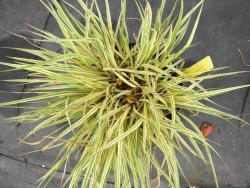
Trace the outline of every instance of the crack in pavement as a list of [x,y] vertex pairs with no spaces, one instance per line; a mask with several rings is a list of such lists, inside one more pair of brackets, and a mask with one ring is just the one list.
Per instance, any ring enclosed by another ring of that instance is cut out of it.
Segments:
[[[3,157],[7,158],[8,159],[13,160],[17,162],[25,163],[26,168],[28,166],[30,166],[37,167],[41,169],[50,170],[50,168],[45,166],[44,164],[38,164],[33,162],[29,162],[25,157],[22,161],[22,159],[19,159],[15,157],[7,155],[3,153],[0,153],[0,156]],[[65,173],[66,175],[70,175],[71,172],[67,171],[64,172],[63,170],[58,170],[55,172],[60,173]],[[108,181],[107,180],[106,184],[114,185],[114,182]],[[5,166],[1,165],[1,174],[3,170],[3,167]],[[133,188],[133,187],[134,186],[130,187]]]
[[[17,162],[25,163],[26,166],[30,165],[31,166],[39,167],[39,168],[48,170],[51,169],[47,167],[42,164],[42,165],[32,162],[29,162],[25,157],[22,161],[22,159],[19,159],[15,157],[7,155],[3,153],[0,153],[0,156],[3,157],[4,157],[8,159],[13,160]],[[56,172],[63,173],[63,171],[59,170]],[[66,174],[70,174],[70,172],[65,172]]]

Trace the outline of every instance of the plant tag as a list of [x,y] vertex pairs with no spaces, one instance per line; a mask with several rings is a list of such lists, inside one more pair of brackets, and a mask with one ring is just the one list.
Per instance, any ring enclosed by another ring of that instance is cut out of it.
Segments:
[[210,56],[208,56],[204,58],[188,68],[184,71],[185,74],[190,76],[195,77],[200,75],[214,68],[213,63]]

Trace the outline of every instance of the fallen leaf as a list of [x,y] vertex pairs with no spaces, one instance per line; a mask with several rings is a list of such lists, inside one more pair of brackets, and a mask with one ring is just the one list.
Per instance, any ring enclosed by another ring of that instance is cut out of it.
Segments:
[[215,127],[216,126],[211,123],[207,122],[203,122],[200,127],[200,131],[201,131],[204,137],[207,137],[214,132],[215,128]]

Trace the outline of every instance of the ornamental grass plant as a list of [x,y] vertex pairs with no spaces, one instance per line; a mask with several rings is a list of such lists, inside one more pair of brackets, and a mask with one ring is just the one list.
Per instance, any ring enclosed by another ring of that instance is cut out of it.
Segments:
[[[227,121],[234,119],[246,123],[237,116],[219,110],[211,97],[248,86],[237,86],[229,88],[211,89],[202,87],[202,81],[238,74],[241,72],[219,72],[224,68],[213,68],[209,58],[204,62],[191,66],[184,60],[183,53],[191,47],[205,0],[199,1],[192,9],[185,13],[183,0],[176,1],[167,16],[163,16],[166,0],[163,0],[153,20],[151,5],[147,1],[144,5],[136,1],[137,6],[140,17],[140,29],[134,36],[135,43],[131,45],[131,39],[127,28],[126,5],[126,0],[121,0],[121,8],[118,23],[114,26],[108,0],[105,0],[105,16],[102,14],[97,0],[89,1],[77,0],[78,4],[77,8],[68,0],[63,0],[61,5],[55,0],[50,1],[41,1],[57,22],[61,32],[61,36],[33,27],[31,33],[37,37],[33,41],[52,43],[60,46],[61,52],[46,49],[32,43],[37,49],[14,48],[17,50],[34,55],[37,58],[29,58],[11,57],[12,63],[2,62],[0,64],[9,67],[7,71],[26,70],[29,74],[29,79],[14,79],[5,81],[20,84],[36,85],[25,92],[35,94],[18,100],[1,103],[0,107],[24,107],[23,104],[28,104],[28,111],[7,120],[21,122],[35,122],[37,126],[24,137],[21,142],[33,145],[42,145],[40,151],[59,149],[55,161],[45,175],[39,179],[39,186],[45,187],[60,168],[66,171],[69,167],[69,161],[74,160],[75,164],[72,168],[71,173],[62,177],[62,186],[73,188],[79,187],[103,188],[111,176],[116,187],[152,187],[151,182],[154,178],[163,178],[171,188],[180,188],[180,176],[185,176],[176,154],[181,153],[187,159],[191,156],[202,160],[212,171],[217,188],[219,184],[211,153],[216,152],[193,121],[191,114],[204,113]],[[35,133],[42,133],[48,133],[40,140],[31,143],[28,138]],[[156,155],[156,149],[163,157],[162,161]],[[152,170],[157,171],[157,177],[151,175]]]

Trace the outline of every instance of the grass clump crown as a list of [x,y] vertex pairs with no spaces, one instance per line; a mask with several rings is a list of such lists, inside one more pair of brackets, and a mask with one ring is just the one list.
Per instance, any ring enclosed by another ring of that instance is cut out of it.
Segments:
[[[63,175],[64,185],[71,188],[82,187],[88,187],[93,188],[104,187],[109,178],[113,177],[115,187],[151,187],[152,174],[150,170],[154,169],[157,173],[157,177],[165,179],[169,186],[175,188],[180,187],[179,175],[184,175],[176,153],[180,153],[188,159],[188,152],[200,159],[212,169],[216,186],[219,186],[211,153],[214,149],[206,140],[197,126],[185,112],[198,113],[204,113],[227,120],[232,119],[241,120],[240,118],[209,106],[208,103],[214,104],[211,97],[247,86],[239,86],[222,89],[206,89],[201,86],[201,81],[220,77],[238,74],[240,72],[218,73],[218,69],[212,69],[206,74],[187,74],[185,62],[181,56],[186,50],[190,48],[197,28],[204,1],[199,1],[191,10],[184,14],[184,4],[183,0],[176,1],[167,17],[162,16],[167,0],[163,0],[153,21],[152,10],[148,2],[143,6],[136,1],[140,17],[140,30],[134,37],[136,42],[131,46],[126,20],[126,0],[121,0],[121,10],[117,25],[113,25],[108,0],[105,0],[105,17],[103,16],[96,0],[86,2],[81,0],[77,0],[79,9],[72,5],[69,1],[63,0],[63,6],[55,0],[50,1],[41,1],[55,19],[62,33],[62,38],[53,34],[33,27],[33,32],[37,37],[36,41],[53,43],[59,45],[62,52],[57,52],[37,46],[33,49],[16,48],[18,50],[35,55],[37,59],[14,57],[12,63],[0,63],[16,70],[28,70],[30,79],[23,79],[7,80],[10,82],[39,85],[27,91],[36,95],[15,101],[3,102],[0,107],[15,107],[19,104],[28,103],[29,107],[35,105],[34,109],[10,119],[21,122],[39,122],[36,127],[27,134],[25,140],[34,133],[46,131],[50,133],[34,144],[43,144],[41,151],[51,150],[57,148],[61,149],[54,163],[48,171],[39,181],[41,186],[46,186],[58,170],[62,167],[66,172],[70,160],[76,160],[68,177]],[[190,23],[191,17],[196,14],[190,33],[186,36]],[[156,155],[156,150],[162,154],[163,160],[159,159]],[[84,24],[76,18],[75,14],[84,19]]]

